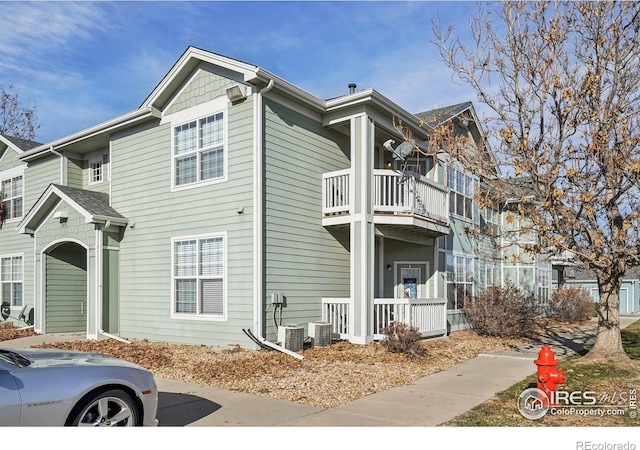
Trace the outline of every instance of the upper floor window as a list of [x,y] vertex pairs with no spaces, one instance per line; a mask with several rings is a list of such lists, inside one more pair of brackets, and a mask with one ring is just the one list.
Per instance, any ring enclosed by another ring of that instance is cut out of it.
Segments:
[[175,186],[181,186],[211,180],[219,179],[225,177],[224,150],[224,114],[220,112],[215,114],[179,125],[174,128],[174,149],[173,153],[175,162]]
[[90,183],[98,183],[103,181],[107,179],[108,158],[108,154],[102,154],[99,158],[95,158],[91,159],[89,163],[90,173],[89,175],[90,179]]
[[493,206],[485,207],[485,233],[491,236],[495,237],[499,236],[500,232],[500,214],[499,209]]
[[2,205],[2,220],[8,220],[20,217],[23,215],[23,176],[19,175],[10,178],[2,179],[1,183]]
[[475,188],[475,179],[461,171],[449,165],[447,167],[447,185],[450,190],[450,198],[449,209],[450,213],[460,216],[469,220],[474,220],[473,210],[474,204],[473,199]]

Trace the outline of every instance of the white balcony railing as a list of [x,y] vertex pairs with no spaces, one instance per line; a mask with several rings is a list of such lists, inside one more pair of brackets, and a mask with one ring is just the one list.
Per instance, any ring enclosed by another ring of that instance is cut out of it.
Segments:
[[[415,326],[423,337],[430,337],[443,336],[447,334],[447,300],[443,298],[411,299],[374,299],[374,318],[373,331],[374,339],[380,340],[384,337],[382,330],[394,322],[406,323],[411,326]],[[351,320],[354,316],[352,299],[347,298],[322,298],[322,321],[333,324],[333,333],[339,335],[341,339],[349,339],[352,335]]]
[[[392,170],[376,169],[374,173],[374,198],[373,205],[374,213],[383,214],[413,214],[448,224],[449,204],[448,188],[424,177],[403,176],[403,174]],[[350,182],[351,170],[347,169],[323,174],[322,180],[323,184],[323,215],[328,216],[351,213],[351,199]]]

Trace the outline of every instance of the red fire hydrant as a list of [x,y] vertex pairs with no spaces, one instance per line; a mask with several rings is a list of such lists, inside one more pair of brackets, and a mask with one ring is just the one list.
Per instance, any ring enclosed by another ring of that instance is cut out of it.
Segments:
[[552,405],[556,403],[556,391],[557,385],[565,383],[567,378],[564,371],[555,367],[560,363],[555,358],[555,356],[551,348],[547,345],[543,345],[539,353],[538,359],[533,362],[538,366],[537,377],[537,388],[545,393]]

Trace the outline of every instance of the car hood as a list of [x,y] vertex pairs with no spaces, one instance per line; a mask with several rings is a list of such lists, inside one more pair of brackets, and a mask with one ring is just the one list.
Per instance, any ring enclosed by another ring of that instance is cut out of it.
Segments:
[[15,351],[31,361],[30,368],[40,368],[56,366],[76,366],[81,365],[104,366],[120,366],[141,368],[137,364],[127,361],[108,356],[95,353],[62,350],[46,349],[21,349]]

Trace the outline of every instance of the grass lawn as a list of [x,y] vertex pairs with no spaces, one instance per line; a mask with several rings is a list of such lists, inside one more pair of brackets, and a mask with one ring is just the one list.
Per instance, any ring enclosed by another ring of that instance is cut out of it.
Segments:
[[[597,406],[586,408],[576,408],[573,412],[566,408],[558,408],[555,415],[550,408],[545,416],[537,420],[532,420],[522,417],[517,406],[517,399],[523,390],[537,386],[537,376],[533,375],[498,394],[492,399],[447,423],[441,426],[523,427],[550,426],[572,427],[579,426],[599,427],[616,426],[640,426],[640,419],[634,416],[630,407],[629,397],[637,394],[640,389],[640,371],[629,368],[620,368],[606,364],[588,364],[580,362],[580,355],[562,360],[557,368],[563,369],[567,375],[567,381],[563,388],[567,393],[592,391]],[[640,366],[640,320],[622,330],[623,345],[627,354]],[[622,410],[625,414],[614,414]],[[578,410],[585,413],[578,414]]]

